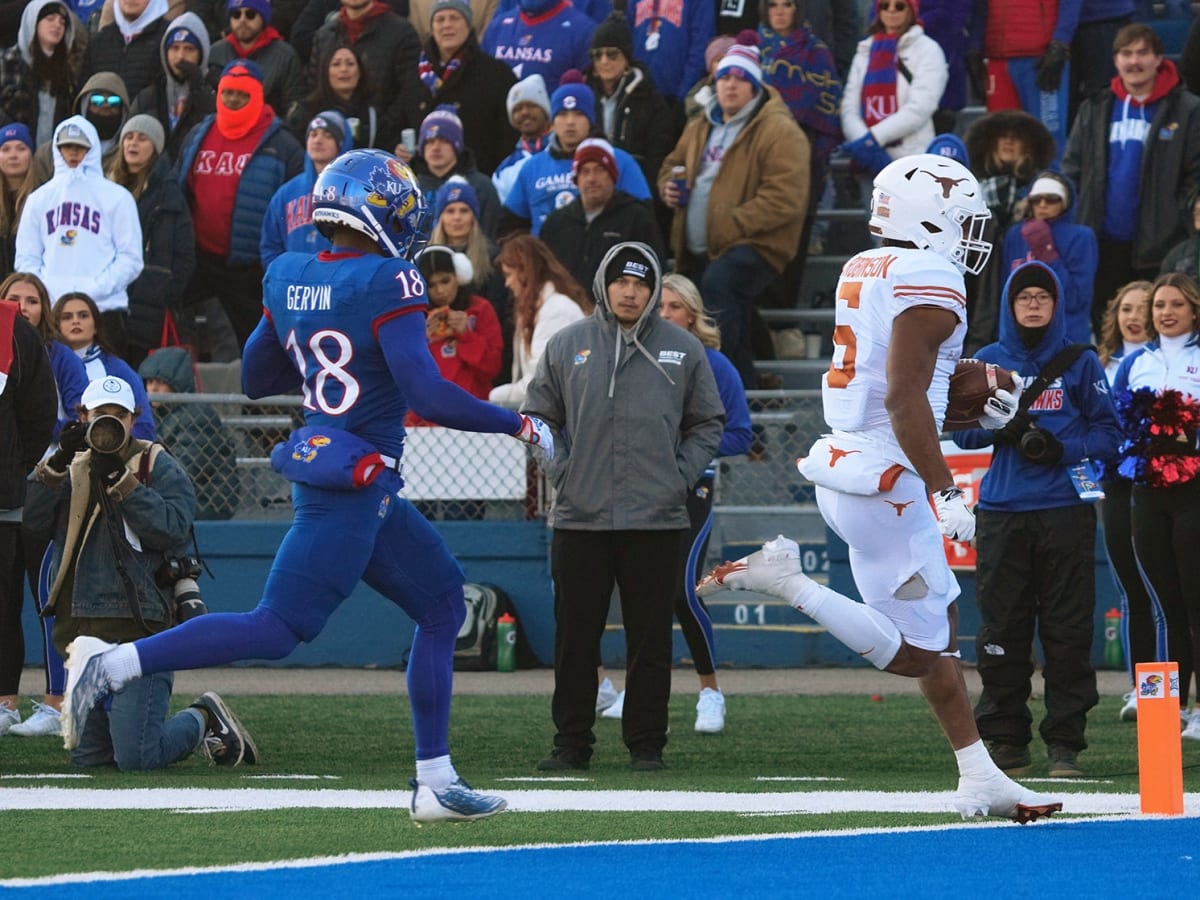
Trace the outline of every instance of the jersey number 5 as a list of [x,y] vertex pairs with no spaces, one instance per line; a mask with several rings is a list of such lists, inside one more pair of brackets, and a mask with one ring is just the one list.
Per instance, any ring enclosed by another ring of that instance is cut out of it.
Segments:
[[[837,324],[833,333],[834,352],[826,380],[828,387],[844,389],[854,377],[857,345],[856,335],[850,325]],[[837,300],[846,302],[848,309],[859,309],[862,281],[846,281],[839,285]]]
[[[350,339],[345,333],[332,329],[318,330],[310,336],[306,346],[302,347],[294,329],[289,331],[285,345],[294,358],[303,380],[303,404],[305,408],[314,409],[331,416],[343,415],[353,407],[361,392],[360,384],[347,369],[353,357],[353,346]],[[314,367],[316,371],[310,382],[309,373]]]

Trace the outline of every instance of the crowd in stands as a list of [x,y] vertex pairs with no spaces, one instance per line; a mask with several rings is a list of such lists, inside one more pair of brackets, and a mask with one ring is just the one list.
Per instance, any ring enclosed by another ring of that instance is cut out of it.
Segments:
[[[600,262],[617,242],[640,240],[657,254],[664,270],[691,278],[721,331],[721,349],[748,390],[761,386],[754,362],[772,353],[760,309],[795,305],[819,207],[862,196],[862,186],[891,161],[928,150],[959,159],[979,178],[991,216],[986,237],[996,245],[986,269],[968,279],[968,353],[997,341],[1006,313],[1005,285],[1014,269],[1035,260],[1053,271],[1071,341],[1099,342],[1125,287],[1170,271],[1195,282],[1200,237],[1200,30],[1194,26],[1177,66],[1137,0],[769,0],[612,3],[604,0],[31,0],[0,4],[0,296],[17,301],[49,350],[59,392],[61,428],[97,365],[142,390],[139,370],[161,392],[195,390],[179,346],[205,361],[236,361],[261,315],[263,270],[282,252],[321,252],[330,246],[311,224],[311,189],[319,173],[346,149],[379,148],[411,163],[428,203],[432,244],[418,264],[430,284],[429,346],[443,372],[484,399],[519,404],[553,331],[593,312],[589,288]],[[201,517],[231,514],[205,507],[201,461],[181,452],[200,493]],[[170,420],[140,392],[141,427]],[[987,112],[969,122],[959,116],[972,96]],[[849,254],[862,248],[830,243],[826,252]],[[1200,598],[1191,637],[1200,641]]]

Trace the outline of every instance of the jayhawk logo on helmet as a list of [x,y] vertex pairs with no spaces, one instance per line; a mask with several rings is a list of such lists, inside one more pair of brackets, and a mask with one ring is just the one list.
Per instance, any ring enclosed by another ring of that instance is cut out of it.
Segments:
[[410,257],[422,247],[427,239],[426,202],[412,169],[396,157],[384,151],[372,149],[350,151],[341,155],[322,171],[313,188],[312,222],[321,234],[330,238],[338,227],[349,228],[371,239],[390,257]]
[[329,445],[332,441],[329,437],[322,435],[314,435],[296,444],[293,449],[292,458],[305,463],[310,463],[316,458],[320,449]]

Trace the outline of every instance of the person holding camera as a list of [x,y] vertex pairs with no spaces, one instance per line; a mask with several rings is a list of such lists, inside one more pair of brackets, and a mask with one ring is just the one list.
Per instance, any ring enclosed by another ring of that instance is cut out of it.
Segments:
[[[180,465],[160,445],[132,437],[133,424],[139,412],[130,384],[119,377],[107,376],[91,381],[81,397],[80,420],[64,426],[57,451],[37,468],[37,479],[61,494],[48,522],[37,523],[54,532],[55,544],[46,614],[55,616],[53,639],[61,655],[79,633],[98,634],[111,641],[131,640],[166,630],[187,616],[195,594],[199,562],[176,552],[189,538],[195,513],[194,487]],[[82,724],[80,741],[70,754],[73,765],[84,767],[114,764],[123,771],[160,769],[200,748],[217,765],[257,762],[257,748],[240,723],[216,693],[207,692],[188,708],[167,718],[174,673],[166,672],[135,679],[93,709]]]
[[978,729],[997,765],[1013,778],[1031,771],[1032,716],[1028,707],[1033,669],[1033,637],[1036,630],[1041,642],[1046,712],[1038,728],[1047,748],[1051,777],[1080,777],[1077,754],[1085,748],[1086,713],[1098,702],[1096,675],[1090,661],[1095,599],[1096,476],[1090,462],[1114,456],[1122,437],[1103,368],[1092,346],[1070,343],[1061,286],[1051,267],[1035,260],[1016,267],[1004,288],[999,341],[981,348],[976,357],[1013,371],[1023,386],[1018,412],[1009,424],[998,430],[971,429],[953,433],[954,442],[967,450],[993,445],[992,462],[981,483],[976,515],[976,585],[982,619],[977,638],[978,669],[984,688],[974,711]]

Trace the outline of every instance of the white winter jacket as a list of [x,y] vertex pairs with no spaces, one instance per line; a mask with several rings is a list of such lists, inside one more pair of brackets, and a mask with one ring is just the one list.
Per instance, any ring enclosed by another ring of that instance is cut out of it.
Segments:
[[[55,167],[54,178],[30,194],[24,207],[15,242],[15,271],[34,273],[45,283],[52,303],[65,292],[79,291],[90,295],[102,312],[127,309],[129,304],[126,288],[143,269],[143,240],[136,202],[129,191],[104,177],[101,166],[100,141],[93,125],[80,115],[69,117],[57,126],[51,148]],[[63,128],[72,124],[81,127],[92,144],[81,164],[74,169],[68,168],[57,146],[57,137]]]
[[[911,82],[898,70],[896,87],[898,107],[896,112],[876,124],[871,130],[876,141],[887,149],[893,159],[924,152],[935,135],[932,119],[948,80],[948,67],[942,48],[917,25],[913,25],[898,39],[897,59],[902,62],[911,76]],[[872,36],[859,42],[844,89],[840,114],[845,140],[851,142],[865,135],[868,130],[862,114],[861,93],[870,55]],[[901,142],[896,146],[888,146],[897,141]]]

